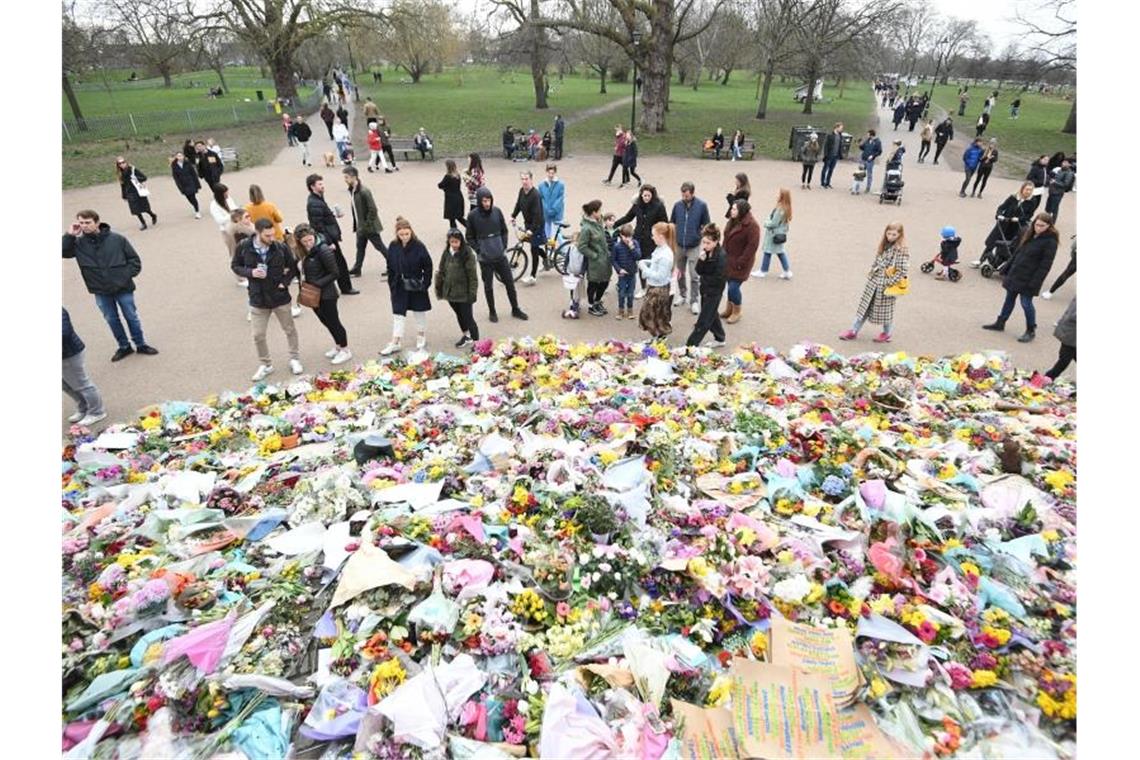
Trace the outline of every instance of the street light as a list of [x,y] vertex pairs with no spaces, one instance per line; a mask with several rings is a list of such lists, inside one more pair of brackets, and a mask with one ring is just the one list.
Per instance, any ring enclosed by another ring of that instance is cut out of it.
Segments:
[[940,52],[936,64],[935,74],[927,93],[927,106],[924,110],[924,118],[929,114],[929,105],[932,99],[933,88],[936,86],[938,76],[943,59],[943,56],[946,51],[943,47],[949,44],[949,39],[944,37],[936,43]]
[[632,91],[630,129],[633,130],[635,125],[636,117],[637,77],[637,63],[636,52],[640,42],[642,35],[640,31],[635,30],[631,32],[631,40],[635,53],[633,57]]

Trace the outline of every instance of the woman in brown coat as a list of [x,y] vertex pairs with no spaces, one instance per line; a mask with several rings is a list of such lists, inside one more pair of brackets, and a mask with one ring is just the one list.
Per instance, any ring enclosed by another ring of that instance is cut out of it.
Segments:
[[863,293],[852,328],[841,334],[839,338],[846,341],[854,340],[865,321],[883,325],[882,331],[874,340],[877,344],[891,341],[896,296],[884,294],[886,289],[908,278],[909,255],[905,239],[903,225],[897,221],[887,225],[877,248],[876,257],[869,272]]
[[749,276],[755,260],[760,241],[760,226],[751,214],[750,206],[746,200],[736,200],[730,208],[730,216],[726,228],[723,245],[727,255],[726,275],[727,285],[727,298],[725,309],[721,314],[730,325],[738,322],[742,314],[742,298],[740,286]]

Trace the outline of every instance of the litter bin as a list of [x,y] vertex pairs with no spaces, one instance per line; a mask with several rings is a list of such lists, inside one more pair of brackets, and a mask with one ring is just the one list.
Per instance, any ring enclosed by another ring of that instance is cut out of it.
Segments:
[[825,134],[821,129],[813,127],[809,125],[803,126],[794,126],[791,130],[789,141],[789,145],[792,160],[801,160],[801,153],[803,146],[807,144],[812,133],[816,133],[822,145]]
[[256,97],[257,101],[263,101],[265,100],[264,91],[260,90],[256,90]]
[[840,155],[840,159],[847,159],[853,140],[853,136],[848,133],[844,132],[841,133],[842,141]]

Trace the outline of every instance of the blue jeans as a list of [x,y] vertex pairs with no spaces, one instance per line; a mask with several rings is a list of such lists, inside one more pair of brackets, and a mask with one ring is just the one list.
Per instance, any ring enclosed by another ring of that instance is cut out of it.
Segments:
[[742,281],[728,278],[726,291],[728,301],[733,304],[738,305],[742,305],[742,296],[740,287]]
[[823,165],[820,178],[821,185],[830,186],[833,173],[839,156],[833,156],[823,158]]
[[128,350],[131,346],[119,316],[120,310],[127,323],[130,334],[136,348],[146,344],[134,299],[133,292],[123,292],[113,295],[95,294],[96,302],[105,320],[108,324],[120,348]]
[[619,309],[632,309],[634,300],[635,275],[632,273],[618,276],[617,290]]
[[[853,332],[858,333],[866,320],[866,316],[864,314],[863,316],[857,317],[851,328]],[[882,332],[887,335],[892,335],[892,322],[888,322],[883,325]]]
[[871,192],[874,166],[874,159],[866,160],[863,163],[866,173],[866,183],[865,192]]
[[1029,294],[1018,294],[1011,291],[1006,291],[1006,296],[999,315],[998,321],[1003,323],[1008,320],[1012,313],[1014,308],[1015,301],[1019,298],[1026,318],[1027,331],[1034,331],[1036,327],[1036,318],[1035,307],[1033,303],[1033,296]]
[[[762,256],[761,267],[761,272],[766,274],[769,270],[771,258],[773,254],[765,251]],[[790,269],[789,262],[786,253],[778,253],[777,256],[785,272]]]

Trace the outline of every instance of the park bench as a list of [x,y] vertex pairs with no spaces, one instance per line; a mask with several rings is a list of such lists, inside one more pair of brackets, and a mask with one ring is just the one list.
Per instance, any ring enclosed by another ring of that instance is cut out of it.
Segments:
[[237,148],[233,146],[228,147],[221,147],[219,155],[224,165],[228,168],[231,166],[236,170],[240,169],[240,156]]
[[[755,152],[755,142],[750,140],[745,140],[744,144],[741,149],[741,158],[750,160],[754,158]],[[705,143],[703,140],[701,144],[702,150],[702,157],[706,158],[715,157],[716,151],[712,148],[704,148]],[[732,155],[730,143],[726,140],[725,146],[721,152],[724,157],[731,158]]]
[[[414,138],[398,138],[394,137],[389,140],[393,155],[397,152],[402,152],[405,161],[410,160],[410,157],[420,158],[421,154],[414,144]],[[425,152],[434,162],[434,140],[433,147]]]

